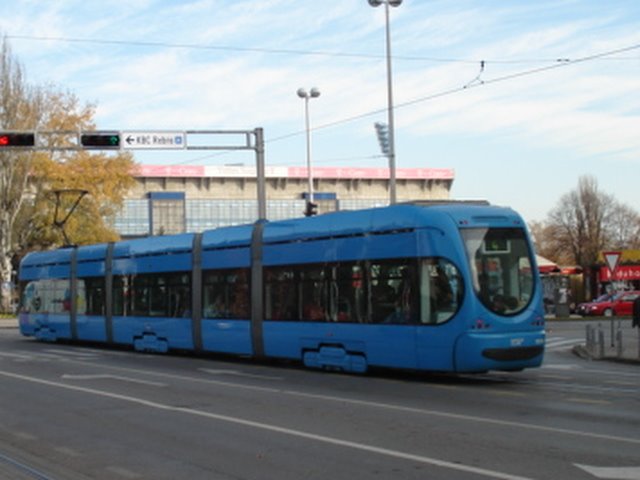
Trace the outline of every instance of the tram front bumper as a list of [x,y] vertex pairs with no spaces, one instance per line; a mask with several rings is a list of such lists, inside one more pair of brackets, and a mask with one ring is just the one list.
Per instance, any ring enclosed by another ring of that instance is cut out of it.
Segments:
[[496,370],[517,370],[541,366],[544,353],[545,336],[544,332],[537,332],[493,333],[467,333],[461,336],[456,343],[455,354],[455,370],[459,372],[466,372]]

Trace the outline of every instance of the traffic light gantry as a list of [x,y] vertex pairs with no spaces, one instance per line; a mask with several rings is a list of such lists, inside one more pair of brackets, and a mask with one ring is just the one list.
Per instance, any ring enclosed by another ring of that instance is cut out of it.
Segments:
[[[121,136],[120,132],[114,131],[96,131],[84,132],[62,131],[53,132],[27,131],[0,131],[0,149],[47,150],[75,150],[92,149],[109,150],[120,149],[121,145]],[[48,146],[52,144],[56,146]]]

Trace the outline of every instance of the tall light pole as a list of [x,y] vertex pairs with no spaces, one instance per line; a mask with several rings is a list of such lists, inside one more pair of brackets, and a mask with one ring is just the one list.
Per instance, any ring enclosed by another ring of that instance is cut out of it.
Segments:
[[388,158],[390,174],[389,184],[390,198],[390,204],[395,204],[397,199],[396,192],[396,169],[395,146],[393,103],[392,73],[391,56],[390,28],[389,13],[389,6],[398,7],[402,2],[402,0],[368,0],[369,4],[374,7],[384,4],[385,8],[386,42],[387,85],[388,101],[388,129],[389,149]]
[[307,93],[307,89],[301,88],[297,89],[297,95],[304,100],[305,108],[305,119],[306,141],[306,154],[308,178],[308,192],[305,213],[306,216],[315,215],[317,206],[314,202],[313,180],[312,173],[311,150],[310,124],[309,117],[309,99],[320,97],[320,92],[316,87],[312,87]]

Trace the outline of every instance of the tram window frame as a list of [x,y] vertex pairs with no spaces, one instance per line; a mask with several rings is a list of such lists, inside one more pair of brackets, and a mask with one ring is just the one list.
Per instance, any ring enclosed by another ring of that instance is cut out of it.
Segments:
[[112,302],[112,312],[114,316],[129,316],[130,312],[129,297],[130,297],[129,284],[129,275],[116,275],[113,277],[112,294],[113,299]]
[[[417,266],[417,258],[401,258],[403,259],[360,260],[325,263],[266,267],[264,273],[265,277],[264,296],[264,317],[266,321],[292,321],[317,322],[414,324],[418,323],[419,304]],[[372,290],[372,285],[380,281],[394,281],[394,287],[387,285],[395,291],[391,303],[401,302],[401,285],[407,285],[406,312],[397,312],[395,308],[388,308],[384,315],[380,314],[380,299]],[[381,269],[395,269],[396,273],[392,276],[381,278],[375,271]],[[402,271],[407,271],[407,277],[403,278]]]
[[53,278],[49,279],[37,279],[26,282],[22,291],[22,311],[25,313],[40,314],[69,314],[71,306],[71,291],[70,280],[67,278]]
[[122,316],[157,317],[174,318],[191,318],[191,277],[189,272],[164,272],[157,274],[145,274],[114,276],[113,287],[114,316]]
[[[302,319],[301,310],[301,300],[300,292],[301,288],[299,267],[288,265],[284,266],[268,267],[264,269],[264,317],[266,321],[296,321]],[[311,266],[306,264],[305,268],[309,268]]]
[[[78,308],[78,314],[82,314],[98,316],[104,316],[106,308],[106,301],[104,277],[80,277],[77,282],[78,294],[78,299],[84,299],[84,307],[79,301]],[[84,287],[84,292],[81,291]]]
[[245,320],[250,319],[250,270],[246,268],[235,268],[231,269],[223,269],[203,270],[202,275],[202,317],[206,319]]
[[448,322],[455,317],[462,305],[465,295],[464,280],[461,271],[455,263],[443,257],[426,257],[420,259],[420,309],[420,320],[423,325],[441,325]]
[[370,313],[370,322],[376,324],[400,324],[413,325],[418,323],[419,302],[420,298],[418,294],[419,287],[418,280],[418,258],[398,258],[392,259],[372,260],[368,262],[367,274],[369,280],[368,297],[368,309]]
[[325,264],[317,264],[310,267],[312,268],[299,268],[297,272],[298,278],[298,300],[299,306],[298,311],[302,312],[301,319],[303,321],[321,322],[332,320],[334,313],[331,307],[332,285],[331,272],[331,268]]

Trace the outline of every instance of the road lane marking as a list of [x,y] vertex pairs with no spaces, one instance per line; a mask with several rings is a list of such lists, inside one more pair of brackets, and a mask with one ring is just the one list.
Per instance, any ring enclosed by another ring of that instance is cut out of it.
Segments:
[[527,395],[525,393],[505,390],[493,390],[486,393],[497,396],[518,397],[523,397]]
[[547,364],[543,363],[543,365],[539,368],[543,369],[564,370],[574,370],[580,368],[580,366],[573,364]]
[[97,353],[87,351],[87,352],[80,350],[80,351],[65,349],[57,348],[59,349],[45,349],[41,351],[60,356],[65,356],[65,355],[73,357],[85,358],[90,357],[88,358],[93,358],[97,356]]
[[116,466],[109,466],[105,469],[111,472],[124,478],[131,479],[135,479],[140,478],[143,476],[141,475],[124,468]]
[[255,379],[272,380],[276,380],[280,381],[283,380],[283,377],[270,376],[266,375],[254,374],[245,373],[237,370],[217,369],[199,368],[198,370],[208,374],[219,375],[226,375],[242,377]]
[[540,374],[539,377],[545,379],[551,380],[555,380],[570,381],[571,377],[564,375],[544,374]]
[[434,458],[347,440],[307,432],[265,423],[184,407],[179,407],[145,399],[91,388],[70,385],[4,371],[0,371],[0,375],[17,380],[83,393],[126,402],[150,408],[186,414],[281,434],[366,452],[429,465],[446,469],[464,472],[495,479],[506,480],[533,480],[532,478],[456,463]]
[[577,467],[598,478],[614,480],[636,480],[640,479],[640,467],[598,467],[579,464],[573,464]]
[[577,398],[573,397],[575,398],[567,398],[566,401],[570,401],[571,402],[587,404],[600,405],[610,405],[611,403],[610,401],[604,400],[600,400],[585,398]]
[[13,358],[13,359],[24,360],[30,360],[34,357],[33,356],[29,354],[20,354],[5,352],[0,352],[0,357]]
[[604,381],[605,384],[608,384],[618,386],[630,386],[634,387],[638,386],[638,382],[625,381],[621,381],[611,380],[609,381]]
[[53,447],[53,451],[54,450],[58,452],[67,456],[76,458],[82,456],[82,454],[76,450],[69,447],[59,446],[61,447]]
[[108,379],[140,384],[159,387],[167,387],[167,384],[156,382],[115,375],[109,374],[80,374],[78,375],[64,374],[60,377],[63,379],[76,380],[95,380]]
[[[175,375],[163,372],[159,372],[106,365],[100,366],[115,371],[148,375],[167,379],[200,383],[279,395],[286,395],[368,407],[429,416],[494,425],[513,427],[517,429],[525,429],[588,438],[610,441],[615,441],[640,445],[640,438],[622,437],[587,431],[572,430],[513,421],[497,419],[410,407],[400,405],[362,400],[345,397],[324,395],[276,388],[243,384],[227,381]],[[431,388],[440,387],[437,383],[429,387]],[[69,360],[68,363],[74,363],[74,360]],[[456,385],[456,389],[463,388]],[[76,362],[84,365],[82,362]]]
[[34,468],[20,461],[6,455],[0,453],[0,462],[9,465],[17,470],[29,475],[31,479],[32,478],[38,480],[54,480],[50,477],[45,473]]
[[557,338],[553,338],[549,340],[545,344],[545,350],[550,351],[555,351],[563,349],[572,347],[584,343],[584,339],[578,338],[564,339],[564,337]]

